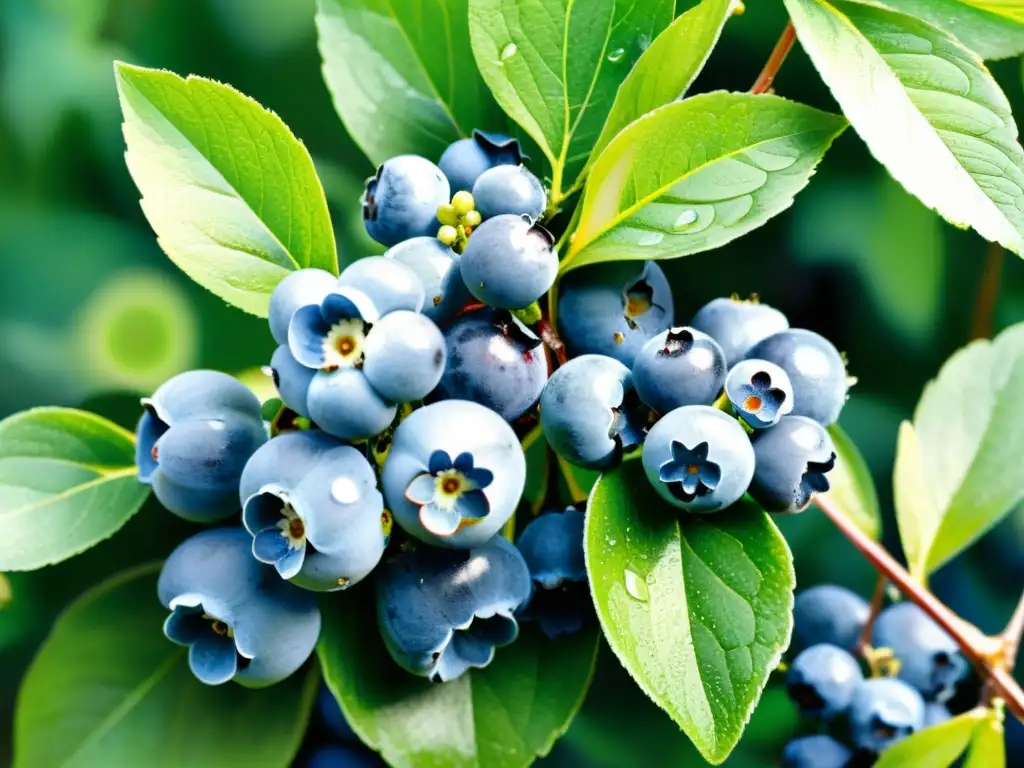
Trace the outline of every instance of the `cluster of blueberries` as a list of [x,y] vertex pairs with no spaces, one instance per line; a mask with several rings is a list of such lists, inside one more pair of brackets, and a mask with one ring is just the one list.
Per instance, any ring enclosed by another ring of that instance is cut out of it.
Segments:
[[748,492],[770,511],[797,512],[824,489],[836,457],[825,427],[836,419],[848,393],[845,361],[828,341],[811,331],[791,329],[783,313],[756,301],[717,299],[704,306],[686,327],[673,327],[673,300],[663,272],[651,261],[579,269],[562,280],[556,326],[573,357],[554,371],[542,338],[554,336],[538,305],[556,279],[559,262],[552,235],[537,222],[548,211],[545,193],[512,139],[478,132],[449,146],[437,165],[422,157],[402,156],[386,161],[368,181],[362,203],[366,231],[389,251],[352,262],[338,277],[316,268],[296,271],[280,281],[269,302],[269,326],[277,347],[270,365],[283,408],[269,415],[249,390],[227,374],[197,370],[174,377],[145,400],[136,443],[139,475],[168,509],[188,520],[211,524],[241,513],[241,526],[208,529],[183,542],[167,559],[159,580],[159,597],[170,612],[164,630],[172,641],[188,646],[191,669],[203,682],[266,686],[289,676],[309,657],[318,639],[321,618],[315,594],[350,588],[373,574],[379,628],[390,655],[407,671],[442,683],[490,662],[497,648],[516,639],[519,620],[533,620],[549,637],[577,631],[590,610],[582,546],[583,512],[569,506],[531,518],[513,545],[505,535],[523,494],[527,469],[520,437],[538,422],[550,446],[566,460],[585,468],[606,470],[643,443],[643,464],[656,491],[678,509],[707,513],[726,508]]
[[[870,650],[861,644],[871,609],[862,597],[838,585],[820,585],[799,593],[795,601],[792,651],[797,653],[789,667],[786,680],[787,691],[803,716],[812,720],[821,732],[796,738],[785,747],[783,761],[784,768],[838,768],[871,764],[878,754],[920,729],[944,722],[952,717],[947,703],[969,668],[955,641],[917,606],[908,602],[895,603],[879,613],[870,630]],[[870,663],[865,666],[885,669],[896,676],[865,676],[857,653],[868,661],[884,659],[885,663]]]

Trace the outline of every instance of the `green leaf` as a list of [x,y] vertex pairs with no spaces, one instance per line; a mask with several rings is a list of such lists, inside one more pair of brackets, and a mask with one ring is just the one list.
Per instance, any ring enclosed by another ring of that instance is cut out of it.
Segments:
[[751,502],[741,502],[728,511],[707,515],[688,515],[666,504],[651,488],[640,462],[632,459],[599,479],[588,506],[585,533],[587,566],[598,615],[610,646],[641,688],[684,730],[708,762],[721,764],[736,745],[769,677],[791,637],[794,576],[790,550],[768,515]]
[[526,624],[514,644],[498,649],[492,664],[481,670],[475,669],[450,683],[436,684],[406,673],[391,660],[377,632],[371,590],[364,588],[329,601],[324,611],[324,625],[318,649],[325,680],[341,706],[347,720],[362,741],[379,751],[394,768],[437,766],[448,768],[519,768],[531,764],[538,755],[546,755],[579,708],[589,686],[598,645],[595,628],[553,642]]
[[881,0],[881,4],[893,9],[922,19],[954,36],[967,47],[985,59],[999,59],[1017,56],[1024,52],[1024,4],[1017,0],[1000,1],[970,0]]
[[750,231],[791,205],[794,196],[806,185],[822,155],[847,124],[843,118],[774,96],[713,92],[661,107],[636,120],[610,143],[589,173],[579,224],[561,268],[563,272],[587,264],[614,260],[671,258],[716,248]]
[[1004,727],[1001,716],[990,710],[984,721],[978,724],[975,729],[963,768],[1006,768],[1006,746],[1004,736]]
[[976,341],[958,351],[944,364],[937,378],[926,385],[915,411],[913,425],[902,425],[894,474],[896,512],[903,545],[912,574],[920,578],[940,567],[991,528],[1024,499],[1024,464],[1018,459],[1024,447],[1024,416],[1017,401],[1024,388],[1024,323],[1010,327],[993,341]]
[[471,134],[473,128],[500,129],[505,121],[474,67],[467,20],[467,0],[318,0],[317,26],[325,80],[333,96],[335,107],[350,135],[375,165],[397,154],[419,154],[436,162],[449,143]]
[[873,154],[907,190],[956,226],[975,228],[983,237],[1024,255],[1024,156],[1007,99],[980,59],[947,33],[910,16],[873,6],[834,0],[785,0],[800,40],[847,117]]
[[469,23],[473,52],[481,74],[505,112],[535,140],[552,166],[552,195],[557,203],[581,170],[601,132],[618,89],[639,56],[672,20],[675,0],[469,0]]
[[40,408],[16,414],[0,422],[0,532],[0,571],[31,570],[62,561],[113,535],[138,511],[150,492],[137,478],[134,436],[103,418],[82,411],[60,408]]
[[326,200],[307,150],[276,115],[228,86],[193,76],[183,79],[172,73],[116,63],[115,70],[122,109],[129,170],[142,195],[141,205],[165,252],[192,279],[226,301],[250,313],[266,316],[270,293],[288,272],[313,266],[338,273],[336,247]]
[[167,613],[156,598],[157,566],[145,566],[113,577],[80,597],[61,617],[30,667],[21,686],[15,722],[14,768],[133,768],[142,765],[152,768],[209,765],[284,768],[290,764],[302,740],[318,682],[315,666],[269,689],[249,690],[232,683],[216,687],[203,686],[189,671],[186,650],[164,638],[161,627]]
[[13,592],[9,581],[5,574],[0,573],[0,610],[4,609],[13,602]]
[[900,768],[911,765],[929,766],[927,768],[949,768],[967,748],[974,734],[988,716],[988,710],[978,707],[955,717],[941,724],[927,728],[912,735],[882,752],[874,768]]
[[611,140],[634,120],[654,109],[682,97],[701,71],[717,42],[725,23],[729,19],[734,0],[705,0],[680,16],[664,30],[642,54],[619,88],[607,119],[591,153],[588,165],[593,163]]
[[869,469],[862,455],[855,444],[837,423],[827,427],[837,454],[837,462],[833,471],[829,473],[830,489],[825,496],[833,506],[839,509],[859,528],[871,538],[878,539],[881,534],[881,513],[876,489]]

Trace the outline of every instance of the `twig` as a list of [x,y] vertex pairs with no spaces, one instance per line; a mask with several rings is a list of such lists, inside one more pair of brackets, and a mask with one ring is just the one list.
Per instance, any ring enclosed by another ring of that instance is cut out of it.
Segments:
[[870,607],[869,614],[857,644],[859,649],[863,649],[870,645],[873,626],[877,617],[881,610],[884,603],[886,587],[889,582],[885,575],[880,574],[878,578]]
[[868,560],[874,567],[890,581],[910,600],[916,604],[956,641],[964,654],[989,684],[994,695],[1004,700],[1008,708],[1019,720],[1024,721],[1024,691],[1003,666],[1004,648],[998,639],[988,638],[971,625],[962,620],[921,584],[880,545],[855,526],[826,496],[815,496],[815,504]]
[[790,51],[796,39],[796,30],[790,20],[782,33],[763,69],[752,87],[750,92],[754,94],[760,94],[768,92],[778,72]]
[[1020,647],[1022,634],[1024,634],[1024,594],[1023,592],[1010,619],[1000,636],[1003,646],[1005,668],[1012,673]]
[[971,339],[987,339],[993,337],[995,308],[998,299],[1004,256],[1003,248],[998,243],[990,243],[988,250],[984,269],[978,291],[972,320],[971,333]]
[[564,344],[561,340],[556,331],[547,318],[543,318],[537,323],[536,328],[541,339],[547,347],[554,355],[559,365],[564,365],[568,360],[567,352]]

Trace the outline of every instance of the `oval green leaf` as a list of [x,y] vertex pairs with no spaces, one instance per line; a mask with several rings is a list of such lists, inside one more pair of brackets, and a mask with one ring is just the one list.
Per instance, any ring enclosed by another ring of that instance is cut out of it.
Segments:
[[758,227],[791,205],[795,195],[804,187],[830,144],[847,126],[843,118],[774,96],[715,92],[666,105],[634,121],[609,144],[589,173],[578,226],[561,272],[587,264],[614,260],[674,258],[718,247]]
[[837,424],[834,424],[827,428],[837,454],[836,466],[829,474],[830,489],[825,495],[832,506],[839,509],[859,528],[871,538],[878,539],[881,534],[881,512],[876,488],[867,464],[857,447],[841,427]]
[[924,20],[954,36],[966,46],[984,59],[1001,59],[1017,56],[1024,53],[1024,3],[1014,0],[1006,2],[979,0],[882,0],[879,4]]
[[983,722],[979,723],[974,732],[963,768],[1006,768],[1006,744],[1004,734],[1003,716],[990,710]]
[[834,0],[784,0],[802,44],[855,129],[876,158],[910,192],[954,225],[973,228],[982,236],[1024,256],[1024,155],[1007,99],[980,59],[951,35],[910,16],[875,6]]
[[130,433],[103,418],[82,411],[60,408],[41,408],[16,414],[0,422],[0,563],[0,571],[31,570],[62,561],[113,535],[140,509],[150,490],[137,480],[134,438]]
[[142,196],[141,206],[167,256],[195,281],[232,305],[254,314],[266,316],[270,294],[279,281],[291,271],[314,266],[337,274],[337,253],[327,203],[308,151],[278,116],[226,85],[191,76],[185,80],[170,72],[140,68],[119,62],[114,66],[123,114],[127,166]]
[[903,768],[911,765],[928,766],[928,768],[947,768],[955,763],[968,747],[977,729],[982,726],[989,715],[988,709],[978,707],[955,717],[943,723],[917,732],[881,753],[878,761],[874,764],[875,768]]
[[116,576],[83,595],[60,618],[26,674],[20,690],[16,715],[14,768],[138,768],[176,768],[201,765],[289,767],[303,737],[319,678],[315,666],[269,689],[249,690],[232,683],[217,687],[206,686],[194,679],[188,667],[186,649],[168,642],[161,631],[166,612],[156,598],[157,566],[146,566]]
[[467,18],[467,0],[318,0],[317,24],[324,76],[338,114],[354,140],[376,166],[396,154],[419,154],[436,162],[449,143],[470,135],[473,129],[500,130],[506,121],[474,67]]
[[593,672],[599,637],[595,627],[554,642],[529,625],[522,626],[520,637],[510,646],[498,649],[492,664],[481,670],[473,670],[454,681],[438,684],[410,675],[392,662],[376,629],[371,589],[362,588],[324,601],[324,624],[318,649],[324,677],[354,731],[394,768],[421,768],[428,765],[449,768],[523,768],[551,749],[583,702]]
[[633,460],[598,479],[588,506],[585,531],[586,557],[592,592],[605,636],[617,656],[642,689],[682,728],[708,762],[721,764],[736,745],[768,679],[791,638],[794,579],[791,552],[769,516],[753,503],[741,502],[728,511],[709,515],[687,515],[663,502],[650,485],[639,461]]

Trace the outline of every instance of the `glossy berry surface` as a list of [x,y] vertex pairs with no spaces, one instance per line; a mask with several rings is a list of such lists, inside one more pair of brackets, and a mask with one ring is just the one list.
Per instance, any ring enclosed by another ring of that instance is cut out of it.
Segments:
[[317,371],[301,365],[292,355],[287,345],[277,347],[271,359],[271,367],[274,385],[282,402],[289,408],[305,418],[310,418],[307,403],[309,387]]
[[856,746],[870,752],[880,752],[924,727],[924,702],[917,690],[897,679],[884,677],[866,680],[857,687],[851,699],[848,713],[851,735]]
[[794,400],[792,415],[809,417],[825,426],[835,423],[846,400],[848,388],[846,366],[841,356],[832,343],[818,334],[804,329],[790,329],[765,338],[747,351],[746,358],[764,360],[775,364],[786,371],[793,388]]
[[363,373],[371,387],[385,400],[397,403],[405,403],[422,400],[437,386],[445,369],[446,345],[444,336],[434,323],[424,315],[400,309],[386,315],[373,325],[365,339]]
[[716,298],[704,305],[692,318],[689,325],[716,339],[724,352],[727,365],[731,367],[744,358],[754,345],[766,338],[789,328],[789,321],[782,312],[768,305],[755,301],[727,298]]
[[720,511],[738,501],[747,490],[754,472],[754,452],[747,435],[737,421],[719,410],[708,406],[686,406],[669,412],[652,427],[644,443],[642,458],[645,471],[656,492],[672,505],[692,512],[707,513]]
[[278,283],[271,296],[269,304],[268,317],[273,338],[280,346],[288,343],[288,328],[292,315],[300,307],[312,304],[319,305],[327,294],[335,288],[338,278],[324,270],[309,268],[290,273]]
[[673,295],[663,271],[655,262],[614,262],[572,270],[559,282],[557,320],[559,332],[571,355],[600,354],[614,358],[631,367],[636,356],[647,341],[673,325]]
[[434,235],[438,228],[436,213],[438,206],[449,202],[451,194],[448,181],[438,166],[424,158],[413,155],[401,155],[389,159],[378,168],[376,175],[368,179],[361,202],[365,229],[372,239],[386,246],[391,246],[413,237]]
[[783,768],[845,768],[853,756],[848,748],[832,737],[824,734],[816,734],[797,738],[787,743],[783,751],[782,762]]
[[144,411],[137,425],[136,458],[140,482],[150,486],[161,504],[179,517],[195,522],[210,522],[224,518],[238,511],[237,485],[246,461],[268,438],[258,399],[249,389],[235,378],[216,371],[200,370],[179,374],[161,385],[151,397],[142,399]]
[[503,527],[519,503],[525,484],[525,458],[517,436],[505,420],[493,411],[477,403],[460,400],[445,400],[417,409],[398,426],[384,466],[381,481],[385,499],[397,522],[407,533],[429,544],[460,549],[479,546],[491,539]]
[[900,663],[899,678],[919,691],[925,699],[945,701],[953,694],[956,684],[966,675],[968,666],[956,642],[914,603],[902,602],[890,606],[880,613],[873,627],[873,646],[890,648]]
[[452,193],[462,190],[471,191],[479,176],[488,169],[503,165],[518,165],[524,160],[518,141],[505,135],[474,130],[471,137],[455,141],[445,150],[439,161],[439,167],[450,182]]
[[519,633],[514,613],[529,597],[531,586],[529,570],[519,551],[502,537],[498,536],[469,550],[457,551],[426,547],[402,553],[382,565],[377,582],[377,608],[378,622],[385,644],[394,660],[407,671],[441,683],[455,679],[472,667],[485,668],[494,657],[496,648],[511,643]]
[[535,518],[526,527],[516,543],[528,567],[533,584],[532,596],[519,612],[520,619],[535,621],[547,636],[553,638],[574,633],[580,630],[591,611],[591,605],[584,558],[583,534],[584,514],[573,507],[569,507],[562,511],[550,511]]
[[949,709],[945,704],[939,702],[931,701],[925,703],[924,722],[924,727],[926,728],[941,724],[951,719],[952,715]]
[[523,165],[501,165],[485,171],[475,182],[472,192],[476,207],[484,219],[506,214],[517,215],[526,215],[535,221],[540,218],[547,204],[547,198],[543,186],[538,178]]
[[310,657],[319,636],[321,619],[315,596],[279,579],[273,571],[255,560],[251,553],[252,538],[242,528],[230,527],[203,531],[182,542],[165,561],[158,580],[158,598],[171,612],[164,624],[164,632],[171,641],[189,648],[189,665],[194,675],[205,684],[216,685],[232,680],[248,687],[261,687],[278,682],[294,673]]
[[836,454],[832,441],[825,429],[817,422],[803,416],[785,416],[773,427],[759,432],[752,443],[757,462],[749,493],[766,511],[780,513],[797,513],[806,508],[815,493],[824,493],[830,488],[828,476],[835,466]]
[[632,375],[627,367],[615,359],[600,355],[584,355],[572,359],[557,369],[545,386],[540,401],[541,427],[550,446],[559,456],[576,465],[589,469],[600,470],[615,466],[621,459],[623,451],[642,443],[645,415],[633,390]]
[[425,288],[414,269],[398,260],[380,256],[369,256],[355,261],[343,270],[337,281],[337,290],[355,299],[351,292],[355,291],[369,299],[373,312],[367,312],[365,303],[356,301],[364,311],[365,319],[371,322],[391,312],[402,310],[420,312],[427,300]]
[[870,606],[861,596],[841,586],[825,584],[812,587],[797,593],[794,603],[793,637],[792,648],[797,651],[819,643],[826,643],[851,651],[857,644],[870,613]]
[[725,391],[735,413],[749,426],[755,429],[765,429],[776,425],[782,417],[791,413],[793,408],[793,390],[787,374],[779,367],[766,361],[756,360],[741,360],[726,374]]
[[553,285],[558,269],[558,257],[551,234],[528,217],[513,215],[500,215],[485,221],[472,233],[460,262],[462,277],[470,293],[480,301],[491,306],[510,310],[527,307],[546,293]]
[[447,359],[436,396],[445,399],[470,400],[490,408],[508,421],[516,420],[536,403],[548,379],[548,364],[541,340],[506,310],[482,309],[466,315],[452,325],[445,335]]
[[804,716],[830,719],[845,711],[849,704],[855,689],[864,679],[856,659],[847,651],[829,644],[818,644],[805,649],[795,658],[788,671],[786,683],[789,696],[797,705]]
[[648,341],[636,356],[632,368],[633,382],[640,399],[653,410],[663,414],[683,406],[712,404],[720,393],[726,377],[725,359],[717,342],[702,332],[686,327],[678,327],[662,332]]
[[425,298],[421,312],[440,326],[446,325],[472,299],[461,277],[460,256],[449,247],[443,244],[435,237],[418,237],[399,243],[388,250],[384,256],[406,265],[414,271],[424,288]]

